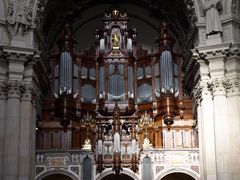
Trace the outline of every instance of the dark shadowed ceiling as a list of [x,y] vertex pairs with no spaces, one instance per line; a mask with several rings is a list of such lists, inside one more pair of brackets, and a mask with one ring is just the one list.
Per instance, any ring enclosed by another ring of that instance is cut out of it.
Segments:
[[78,50],[86,49],[87,48],[94,43],[94,32],[96,27],[101,28],[102,24],[101,19],[106,8],[116,5],[127,10],[130,21],[128,26],[135,26],[138,33],[138,39],[144,48],[150,49],[154,48],[154,39],[158,34],[158,27],[161,20],[165,19],[172,23],[172,30],[176,39],[178,40],[178,46],[183,49],[186,45],[186,41],[187,37],[191,32],[193,28],[191,22],[185,2],[186,0],[49,0],[46,9],[46,15],[43,24],[43,30],[46,41],[51,50],[53,48],[57,38],[64,24],[68,23],[72,25],[75,36],[78,42]]

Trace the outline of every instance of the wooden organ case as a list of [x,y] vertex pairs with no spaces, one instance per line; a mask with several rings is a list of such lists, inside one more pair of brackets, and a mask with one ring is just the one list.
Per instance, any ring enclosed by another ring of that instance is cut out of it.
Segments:
[[[50,96],[45,98],[43,102],[41,119],[38,124],[37,139],[37,150],[58,149],[64,150],[81,149],[85,144],[87,140],[95,154],[96,165],[98,173],[102,171],[106,168],[111,167],[116,173],[120,173],[121,169],[125,167],[131,168],[135,173],[138,169],[139,152],[143,147],[144,140],[147,136],[151,143],[153,148],[175,148],[184,144],[183,143],[167,146],[169,139],[165,137],[172,130],[179,132],[193,130],[191,123],[181,123],[192,119],[191,101],[189,97],[183,94],[181,64],[182,58],[181,54],[174,52],[174,43],[169,26],[166,22],[161,23],[159,37],[157,40],[158,49],[156,53],[150,54],[139,45],[136,40],[136,29],[127,27],[128,19],[126,11],[119,8],[110,8],[105,11],[103,19],[104,27],[95,31],[95,49],[90,49],[78,54],[75,51],[75,42],[69,25],[65,26],[61,37],[58,41],[59,48],[59,52],[51,56],[52,71],[51,75],[52,83]],[[145,128],[148,132],[146,135],[143,127],[139,123],[139,119],[145,115],[153,119],[151,126]],[[189,143],[193,146],[194,143]]]

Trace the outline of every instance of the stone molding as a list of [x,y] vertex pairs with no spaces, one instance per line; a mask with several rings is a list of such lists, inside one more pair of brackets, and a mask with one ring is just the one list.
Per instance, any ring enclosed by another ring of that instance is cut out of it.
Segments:
[[32,57],[36,54],[36,50],[32,48],[24,48],[20,47],[6,46],[1,46],[1,56],[5,57],[9,57],[14,56],[19,58],[20,57],[24,57],[26,60]]
[[192,57],[188,63],[186,67],[186,71],[190,71],[192,66],[194,66],[193,64],[200,60],[205,60],[215,58],[219,57],[218,56],[222,57],[223,56],[229,57],[234,56],[240,56],[240,44],[225,43],[223,44],[214,45],[208,46],[198,47],[194,49],[192,49]]

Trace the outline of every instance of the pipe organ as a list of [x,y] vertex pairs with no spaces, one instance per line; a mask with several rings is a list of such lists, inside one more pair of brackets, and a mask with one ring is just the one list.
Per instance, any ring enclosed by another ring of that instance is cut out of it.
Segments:
[[[174,139],[178,131],[180,139],[183,135],[182,131],[193,131],[193,127],[187,123],[182,126],[180,122],[187,121],[192,118],[191,101],[189,97],[183,96],[181,84],[181,54],[174,52],[174,39],[167,22],[162,22],[160,26],[159,37],[157,41],[158,48],[155,52],[150,54],[137,43],[137,33],[135,28],[128,27],[128,23],[129,19],[125,10],[118,8],[108,8],[104,14],[103,21],[104,25],[102,29],[96,29],[95,34],[95,49],[86,50],[80,53],[75,53],[75,41],[69,25],[65,26],[62,34],[58,42],[59,52],[52,55],[50,59],[52,64],[52,83],[50,96],[45,98],[43,102],[42,117],[37,133],[37,149],[79,149],[83,147],[89,147],[95,154],[97,171],[100,172],[107,168],[111,167],[116,173],[120,173],[121,169],[125,167],[131,168],[135,173],[138,169],[138,156],[143,144],[144,136],[148,136],[153,148],[164,148],[167,140],[167,135],[170,131],[174,131],[170,137]],[[152,127],[147,127],[147,135],[138,123],[138,121],[143,114],[152,119]],[[176,141],[173,139],[175,147],[182,144],[183,140]],[[90,122],[95,123],[90,126],[82,125]],[[88,122],[83,121],[88,118]],[[194,143],[189,143],[193,146]]]

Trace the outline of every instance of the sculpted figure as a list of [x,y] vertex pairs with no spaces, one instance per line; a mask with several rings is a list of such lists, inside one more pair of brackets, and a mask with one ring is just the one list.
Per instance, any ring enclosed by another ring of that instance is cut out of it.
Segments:
[[206,19],[206,35],[216,34],[218,33],[222,33],[222,29],[221,22],[219,16],[219,11],[222,10],[222,4],[220,0],[205,0],[204,11]]
[[8,10],[7,21],[10,27],[9,26],[9,30],[12,36],[19,35],[23,35],[24,31],[30,26],[31,16],[31,10],[30,8],[26,6],[26,4],[25,0],[19,0],[17,1],[10,1],[9,4]]
[[112,39],[113,47],[119,47],[119,35],[117,33],[113,33],[115,34],[112,34]]

